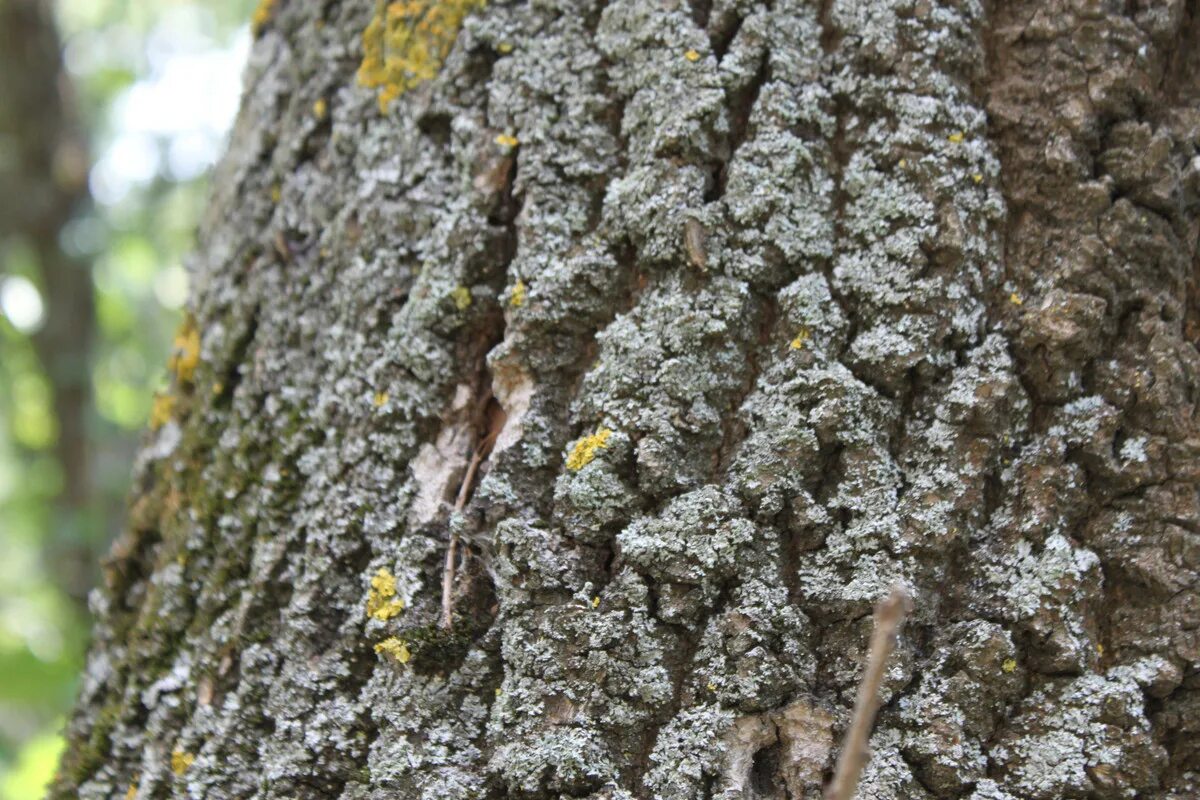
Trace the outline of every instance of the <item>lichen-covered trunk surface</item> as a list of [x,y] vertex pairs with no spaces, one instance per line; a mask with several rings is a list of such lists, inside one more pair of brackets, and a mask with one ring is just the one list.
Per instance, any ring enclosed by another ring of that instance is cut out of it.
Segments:
[[[859,798],[1196,798],[1200,792],[1200,465],[1197,249],[1200,125],[1200,13],[1195,2],[1008,2],[737,0],[275,1],[261,6],[243,109],[200,236],[191,309],[137,472],[129,525],[108,562],[93,645],[54,798],[817,798],[847,724],[875,602],[895,582],[909,585],[916,604],[888,673]],[[450,538],[460,540],[452,585],[453,627],[440,628],[442,570]]]

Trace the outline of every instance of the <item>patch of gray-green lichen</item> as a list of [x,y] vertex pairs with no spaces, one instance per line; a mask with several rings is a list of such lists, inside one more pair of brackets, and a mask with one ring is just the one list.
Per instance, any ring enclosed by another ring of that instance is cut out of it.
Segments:
[[1141,663],[1078,677],[1053,680],[1028,697],[991,752],[998,772],[1017,795],[1039,800],[1049,800],[1070,792],[1093,792],[1100,795],[1129,796],[1155,788],[1167,758],[1162,746],[1156,743],[1144,707],[1144,689],[1152,685],[1158,670],[1155,663]]
[[[769,517],[784,522],[796,572],[793,586],[803,609],[820,623],[818,682],[851,696],[868,627],[856,622],[893,581],[907,583],[917,592],[917,625],[940,615],[944,582],[973,531],[986,524],[985,480],[1000,469],[1004,436],[1019,423],[1024,401],[1002,338],[985,330],[986,295],[997,279],[998,232],[1004,209],[994,185],[998,165],[984,137],[983,117],[969,89],[982,64],[977,35],[982,9],[971,4],[957,7],[833,3],[828,18],[833,66],[826,105],[836,116],[836,134],[808,150],[828,180],[813,182],[837,214],[832,253],[807,252],[811,270],[782,292],[776,349],[743,408],[751,424],[729,475]],[[889,796],[921,791],[909,762],[916,757],[896,745],[879,746],[866,782]],[[903,641],[890,691],[895,693],[933,664],[905,653]],[[928,702],[946,716],[956,714],[952,700],[941,695]],[[988,736],[970,730],[970,744],[981,753]],[[899,743],[898,733],[885,728],[877,736]],[[972,685],[991,679],[981,673]]]
[[[602,447],[591,464],[560,477],[555,497],[569,535],[601,547],[616,528],[617,578],[595,596],[600,609],[619,602],[631,568],[655,586],[654,614],[665,622],[705,632],[689,645],[677,721],[722,705],[753,711],[805,690],[812,680],[813,662],[790,654],[811,652],[804,615],[763,613],[789,601],[778,518],[786,518],[800,543],[798,586],[812,612],[835,619],[861,614],[892,580],[941,576],[928,566],[936,546],[901,526],[900,490],[906,479],[932,481],[922,507],[926,528],[962,542],[967,522],[980,523],[972,486],[962,475],[998,449],[1015,386],[999,340],[982,347],[982,292],[991,275],[1000,203],[971,169],[995,176],[995,161],[977,139],[982,117],[965,92],[968,77],[946,78],[928,67],[914,66],[928,96],[910,97],[894,77],[805,83],[821,71],[820,33],[814,7],[754,9],[730,45],[730,62],[716,65],[683,34],[668,41],[664,32],[687,29],[679,10],[618,3],[606,9],[598,35],[616,64],[612,84],[633,94],[624,108],[629,170],[610,187],[609,203],[645,267],[682,262],[682,224],[689,215],[709,230],[701,273],[662,278],[637,297],[633,309],[600,332],[597,363],[587,371],[573,412],[583,431],[614,429],[612,451]],[[949,402],[938,427],[937,401],[926,391],[929,434],[916,431],[901,464],[894,455],[899,393],[914,376]],[[727,96],[751,88],[748,116],[735,152],[721,150],[735,128],[704,70],[725,68]],[[721,453],[734,443],[728,479],[752,505],[746,511],[730,497],[691,523],[690,502],[722,491],[706,484],[721,473]],[[894,116],[898,133],[856,127],[853,113],[834,111],[836,96],[868,113]],[[670,115],[670,105],[646,105],[644,97],[677,95],[685,84],[698,99],[686,114]],[[969,387],[983,383],[1005,389],[987,411],[970,409]],[[661,771],[649,770],[646,787],[655,794],[682,796]],[[684,731],[669,722],[651,743],[650,760]],[[779,290],[780,320],[770,321],[756,292]],[[942,376],[956,364],[956,350],[973,350],[970,367],[953,383]],[[911,155],[915,176],[888,177],[901,153]],[[704,166],[713,157],[729,159],[718,187]],[[837,159],[839,122],[853,154],[843,165]],[[831,228],[838,192],[847,198],[841,230]],[[718,775],[720,759],[708,752],[707,774]],[[770,60],[764,78],[757,78],[756,55]],[[730,412],[741,418],[745,433],[728,429]],[[957,471],[944,466],[947,452],[962,462]],[[853,328],[842,307],[847,300],[856,311]],[[889,553],[920,550],[905,563]],[[590,712],[580,707],[572,719],[583,725]],[[959,130],[971,130],[972,142],[957,142]],[[746,381],[756,384],[739,411]],[[930,494],[951,495],[928,508]],[[769,344],[760,350],[759,318]],[[894,363],[904,347],[917,355]],[[861,577],[846,581],[848,565]]]
[[1027,675],[1016,663],[1017,650],[1008,632],[998,624],[977,621],[959,623],[940,633],[935,640],[934,657],[926,664],[914,690],[897,700],[895,713],[887,715],[903,730],[899,748],[924,785],[940,795],[959,794],[987,778],[989,765],[987,747],[1012,702],[1020,696]]

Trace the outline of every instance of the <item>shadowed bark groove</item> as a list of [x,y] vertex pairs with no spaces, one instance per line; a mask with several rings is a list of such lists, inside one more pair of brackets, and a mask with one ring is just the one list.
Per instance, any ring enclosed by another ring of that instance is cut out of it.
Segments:
[[[201,238],[192,306],[202,343],[194,377],[175,381],[175,418],[147,438],[129,532],[118,551],[56,797],[119,797],[136,781],[141,796],[505,798],[817,798],[853,702],[875,602],[896,582],[907,584],[916,604],[886,677],[862,797],[993,800],[1140,796],[1176,800],[1195,794],[1196,720],[1197,353],[1187,331],[1196,285],[1198,93],[1186,50],[1197,34],[1193,8],[1055,7],[936,2],[555,2],[474,9],[436,77],[387,106],[352,78],[372,4],[333,5],[319,27],[309,3],[279,4],[255,47],[244,106]],[[451,506],[481,429],[475,410],[489,392],[503,411],[493,449],[458,514]],[[471,555],[458,565],[455,627],[439,629],[441,569],[452,524]],[[319,92],[329,116],[311,117]]]

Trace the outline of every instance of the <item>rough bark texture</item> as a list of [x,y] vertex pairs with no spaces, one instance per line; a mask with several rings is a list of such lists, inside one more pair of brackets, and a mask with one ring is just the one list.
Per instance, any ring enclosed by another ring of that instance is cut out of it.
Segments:
[[[1188,798],[1200,793],[1200,467],[1197,255],[1200,19],[1195,4],[899,2],[552,0],[518,3],[265,2],[243,107],[194,261],[193,321],[181,332],[175,385],[139,463],[131,518],[95,602],[99,624],[55,797],[362,798],[816,798],[846,725],[875,602],[894,581],[910,586],[916,606],[891,667],[860,798]],[[443,558],[452,529],[463,539],[452,631],[438,628]],[[498,436],[475,481],[461,487],[471,455]]]

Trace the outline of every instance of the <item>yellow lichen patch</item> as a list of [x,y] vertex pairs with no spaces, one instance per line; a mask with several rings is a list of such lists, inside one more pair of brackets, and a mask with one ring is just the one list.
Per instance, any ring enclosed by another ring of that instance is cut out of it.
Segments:
[[1103,656],[1104,652],[1104,647],[1102,643],[1097,643],[1096,647],[1096,651],[1098,656]]
[[387,568],[380,568],[371,579],[366,611],[368,617],[383,621],[387,621],[402,612],[405,606],[403,601],[396,596],[396,578]]
[[965,139],[965,133],[960,131],[949,135],[947,138],[948,141],[953,144],[958,144],[962,143]]
[[519,144],[519,140],[517,137],[507,134],[501,134],[496,136],[494,140],[496,144],[506,148],[514,148]]
[[381,113],[386,113],[391,101],[405,92],[435,77],[452,48],[464,19],[472,11],[483,7],[487,0],[399,0],[392,2],[377,1],[375,14],[362,33],[364,55],[357,74],[359,85],[379,91],[378,100]]
[[182,776],[190,767],[194,762],[195,758],[194,754],[177,749],[171,753],[171,768],[176,776]]
[[501,54],[508,54],[512,52],[515,46],[510,42],[506,41],[502,41],[496,45],[496,50]]
[[328,109],[327,102],[324,98],[320,98],[315,101],[312,107],[313,116],[318,120],[323,120],[327,114]]
[[275,184],[271,187],[270,196],[273,203],[277,204],[281,201],[282,193],[281,187],[279,184]]
[[905,158],[901,158],[898,163],[898,166],[902,169],[908,168],[907,167],[907,161]]
[[802,327],[789,344],[789,348],[792,350],[799,350],[803,348],[805,344],[811,337],[811,333],[807,327]]
[[605,448],[612,433],[611,429],[601,428],[594,434],[585,437],[577,443],[568,457],[566,464],[567,468],[572,471],[577,471],[581,469],[593,460],[599,450]]
[[1002,666],[1002,670],[1006,673],[1010,673],[1014,672],[1017,666],[1016,660],[1010,658],[1003,662]]
[[595,596],[592,601],[591,605],[593,609],[598,608],[601,602],[601,598],[599,596]]
[[396,637],[390,637],[374,645],[374,649],[377,654],[385,655],[393,659],[399,663],[404,664],[409,661],[411,654],[404,641]]
[[1009,295],[1009,301],[1014,305],[1019,306],[1023,305],[1023,299],[1018,293],[1014,292]]
[[125,795],[125,800],[134,800],[137,794],[139,787],[137,780],[130,784]]
[[390,395],[386,392],[376,392],[372,400],[374,407],[379,408],[387,404]]
[[164,394],[160,393],[155,395],[150,413],[149,424],[151,430],[158,430],[171,419],[175,404],[175,398],[168,394]]
[[396,592],[396,580],[394,575],[386,568],[380,567],[370,581],[372,592],[383,598],[389,598],[395,596]]
[[706,689],[710,692],[715,692],[717,688],[713,682],[709,681],[706,685]]
[[386,621],[402,612],[405,606],[403,601],[397,598],[387,601],[370,613],[371,617],[382,621]]
[[469,288],[460,285],[449,293],[457,309],[461,311],[466,309],[472,304],[472,296]]
[[510,296],[510,305],[515,308],[519,308],[524,306],[526,302],[527,287],[522,280],[518,278],[511,291]]
[[696,62],[701,58],[700,53],[693,49],[689,49],[684,53],[684,57],[690,62]]
[[277,0],[260,0],[251,17],[251,30],[254,35],[258,35],[269,21],[273,12]]
[[193,318],[188,314],[177,331],[173,343],[173,349],[167,366],[182,381],[191,382],[200,357],[200,335]]
[[984,176],[980,173],[975,173],[972,175],[972,179],[975,184],[980,184],[984,181]]

